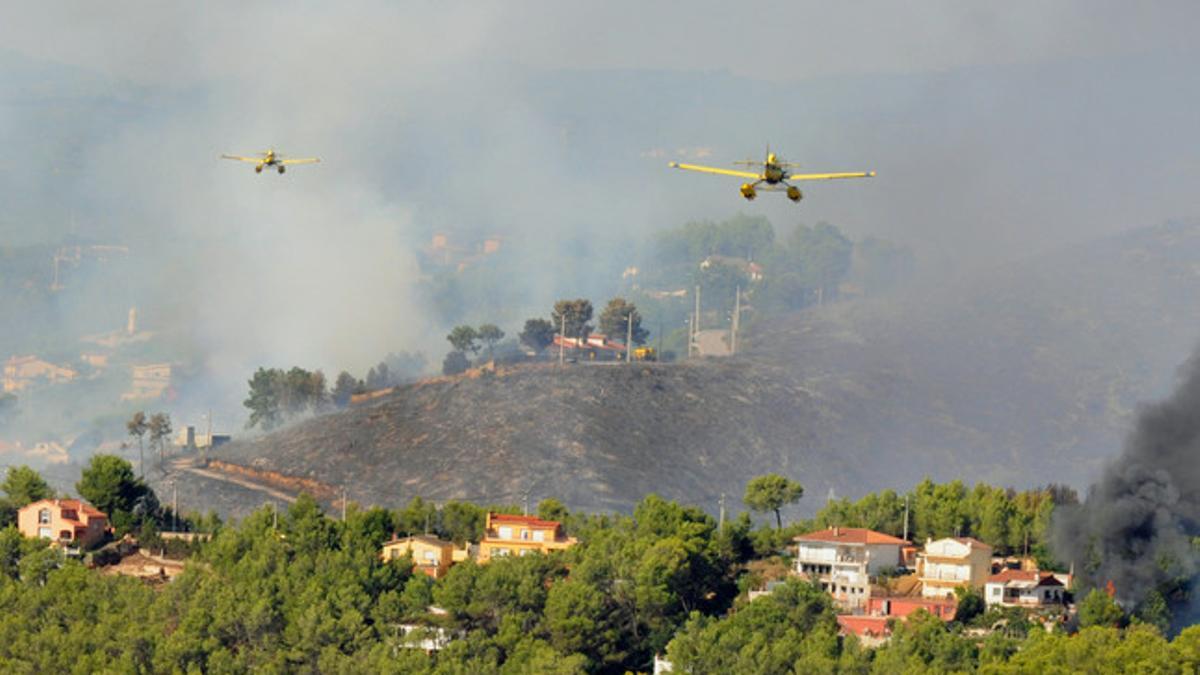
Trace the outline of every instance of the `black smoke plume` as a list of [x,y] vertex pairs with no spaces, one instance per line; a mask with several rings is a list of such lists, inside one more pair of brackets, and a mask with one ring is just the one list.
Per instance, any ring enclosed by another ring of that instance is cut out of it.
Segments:
[[1083,504],[1058,511],[1054,524],[1055,550],[1061,560],[1073,563],[1080,576],[1080,588],[1107,588],[1110,581],[1117,600],[1127,611],[1136,609],[1151,592],[1173,587],[1177,592],[1169,599],[1176,609],[1175,624],[1191,623],[1196,614],[1197,604],[1186,602],[1200,568],[1200,557],[1192,540],[1200,533],[1200,350],[1180,369],[1178,387],[1167,399],[1140,409],[1135,427],[1118,459],[1106,468],[1100,480],[1091,487]]

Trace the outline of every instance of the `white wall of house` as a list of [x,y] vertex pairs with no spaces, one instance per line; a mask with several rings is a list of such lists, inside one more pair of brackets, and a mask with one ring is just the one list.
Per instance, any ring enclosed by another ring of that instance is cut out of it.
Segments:
[[866,547],[869,561],[868,566],[868,573],[873,576],[878,574],[882,570],[888,568],[894,568],[900,566],[901,560],[901,546],[897,544],[868,544]]

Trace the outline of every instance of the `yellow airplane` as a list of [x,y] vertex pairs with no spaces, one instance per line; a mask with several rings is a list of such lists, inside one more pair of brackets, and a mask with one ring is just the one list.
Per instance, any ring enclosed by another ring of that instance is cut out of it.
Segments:
[[282,155],[272,149],[259,153],[257,157],[251,157],[228,155],[222,154],[222,158],[251,163],[255,164],[255,173],[261,173],[264,167],[270,167],[277,168],[279,174],[284,174],[287,165],[316,163],[321,161],[317,158],[284,159]]
[[669,166],[673,168],[752,179],[753,182],[743,183],[740,188],[741,195],[748,200],[754,200],[758,190],[767,191],[784,191],[789,199],[795,202],[801,201],[803,195],[799,188],[788,183],[792,181],[824,180],[875,177],[875,171],[860,172],[800,174],[791,172],[798,164],[781,161],[768,147],[765,161],[759,162],[751,160],[738,161],[733,164],[751,166],[762,166],[761,171],[753,172],[671,162]]

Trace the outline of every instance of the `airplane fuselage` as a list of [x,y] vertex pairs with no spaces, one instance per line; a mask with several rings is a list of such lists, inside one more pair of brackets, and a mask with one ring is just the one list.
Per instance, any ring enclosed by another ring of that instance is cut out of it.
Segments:
[[785,180],[785,173],[782,167],[772,163],[768,163],[764,164],[763,179],[769,184],[773,185]]

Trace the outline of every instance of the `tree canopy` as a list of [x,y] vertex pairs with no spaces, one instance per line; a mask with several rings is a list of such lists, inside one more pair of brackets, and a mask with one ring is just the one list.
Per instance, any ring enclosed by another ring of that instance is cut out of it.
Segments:
[[642,318],[635,305],[620,297],[611,299],[600,315],[598,322],[600,331],[605,334],[611,339],[624,342],[629,329],[629,317],[632,316],[632,334],[633,342],[639,345],[644,344],[650,332],[642,327]]
[[794,503],[802,497],[804,490],[801,484],[778,474],[768,474],[754,478],[748,482],[743,499],[744,503],[753,510],[763,512],[774,512],[777,523],[777,528],[782,529],[781,510],[785,505]]

